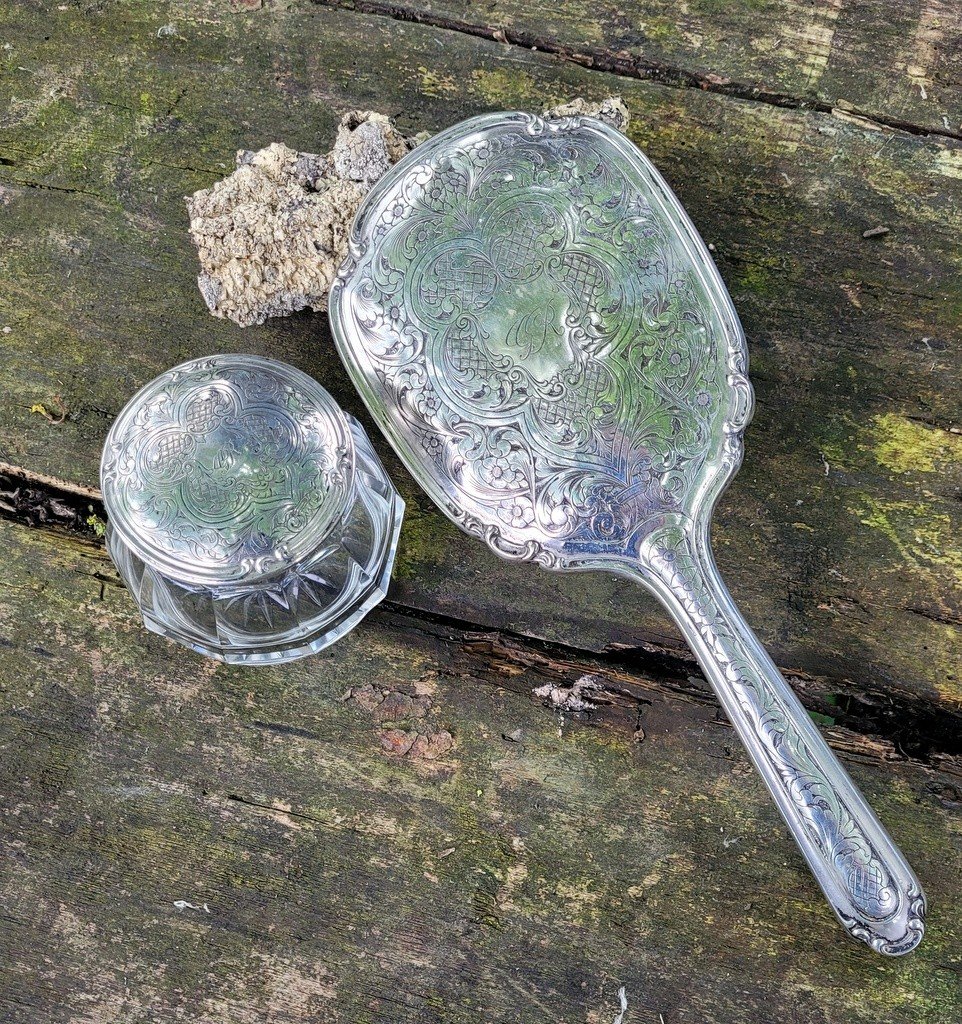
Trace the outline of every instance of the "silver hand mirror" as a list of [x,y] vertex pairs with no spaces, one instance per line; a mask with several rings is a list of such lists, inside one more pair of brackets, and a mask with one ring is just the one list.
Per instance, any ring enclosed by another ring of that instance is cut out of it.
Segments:
[[340,354],[371,412],[417,481],[453,521],[506,558],[532,561],[552,570],[607,570],[639,581],[659,598],[683,632],[833,908],[849,933],[888,955],[906,954],[922,939],[925,902],[919,882],[737,610],[715,567],[708,536],[713,505],[742,460],[742,436],[752,408],[744,335],[724,285],[694,226],[659,173],[628,139],[590,117],[547,121],[521,112],[477,117],[443,132],[405,157],[372,191],[355,220],[349,256],[330,295],[330,317]]

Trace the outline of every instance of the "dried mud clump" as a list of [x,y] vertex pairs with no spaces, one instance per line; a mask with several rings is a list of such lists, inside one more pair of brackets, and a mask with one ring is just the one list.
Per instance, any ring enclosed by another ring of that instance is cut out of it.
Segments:
[[620,97],[611,97],[599,102],[589,102],[580,97],[568,102],[545,110],[543,115],[549,118],[558,118],[570,116],[590,116],[602,121],[620,132],[626,132],[630,122],[630,114],[626,105]]
[[348,232],[357,209],[370,188],[411,146],[384,115],[371,112],[353,112],[342,117],[333,149],[326,156],[297,152],[278,142],[258,151],[239,151],[236,170],[226,178],[187,198],[191,236],[198,250],[201,268],[197,283],[211,312],[243,326],[263,323],[268,317],[288,315],[303,308],[326,310],[328,290],[347,249]]

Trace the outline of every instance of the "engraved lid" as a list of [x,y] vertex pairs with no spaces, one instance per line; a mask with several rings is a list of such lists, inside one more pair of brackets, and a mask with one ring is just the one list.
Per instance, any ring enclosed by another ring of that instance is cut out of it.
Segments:
[[157,570],[187,584],[250,583],[284,570],[315,550],[330,526],[344,512],[353,486],[354,448],[347,419],[327,392],[316,381],[289,365],[249,355],[221,355],[186,362],[160,375],[136,394],[119,415],[108,434],[101,467],[101,487],[110,525],[137,556]]

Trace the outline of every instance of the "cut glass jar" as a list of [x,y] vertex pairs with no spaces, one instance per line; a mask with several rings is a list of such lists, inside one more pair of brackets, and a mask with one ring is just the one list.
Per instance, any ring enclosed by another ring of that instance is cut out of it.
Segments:
[[404,506],[358,422],[340,409],[327,392],[309,376],[286,364],[248,355],[221,355],[189,361],[166,372],[140,390],[118,416],[107,437],[101,468],[109,553],[139,606],[147,627],[210,657],[232,663],[261,664],[288,661],[322,649],[348,632],[387,592]]

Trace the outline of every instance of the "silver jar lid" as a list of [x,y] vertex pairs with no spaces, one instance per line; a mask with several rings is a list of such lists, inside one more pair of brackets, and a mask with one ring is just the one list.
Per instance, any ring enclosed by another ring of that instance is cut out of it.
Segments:
[[160,375],[135,395],[113,424],[106,443],[101,472],[103,497],[110,521],[128,547],[146,563],[185,582],[203,584],[254,582],[308,555],[343,510],[350,494],[355,454],[345,418],[326,391],[304,373],[288,365],[249,356],[221,355],[187,362]]

